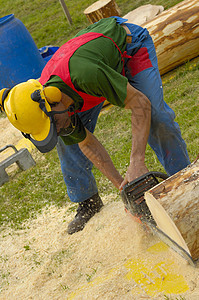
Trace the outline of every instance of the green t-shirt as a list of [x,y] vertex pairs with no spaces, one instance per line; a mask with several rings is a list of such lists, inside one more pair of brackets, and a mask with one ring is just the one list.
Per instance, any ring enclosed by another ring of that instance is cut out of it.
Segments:
[[[122,75],[121,74],[123,68],[123,64],[119,50],[110,39],[104,37],[100,37],[93,40],[78,48],[70,59],[69,64],[70,74],[72,82],[76,89],[77,90],[95,96],[104,97],[111,103],[124,108],[124,103],[127,93],[127,78]],[[124,52],[126,47],[126,32],[123,27],[116,23],[115,18],[107,18],[89,26],[85,29],[79,32],[75,37],[90,32],[96,32],[101,33],[110,38],[113,39],[122,52]],[[80,108],[83,104],[83,99],[57,76],[52,76],[45,85],[50,85],[58,87],[61,91],[69,96],[74,100],[76,109]],[[78,143],[85,138],[85,131],[83,135],[83,130],[80,130],[81,136],[79,139],[75,138],[74,143]],[[68,145],[67,140],[69,136],[64,138],[64,142]],[[71,134],[70,142],[69,144],[73,143]]]
[[[119,50],[109,38],[101,37],[91,41],[80,47],[71,58],[69,64],[71,79],[76,89],[94,96],[104,97],[111,103],[124,108],[124,101],[126,97],[127,78],[122,75],[121,74],[123,68],[123,64]],[[126,32],[122,26],[116,23],[115,18],[105,18],[94,24],[79,32],[76,36],[79,36],[88,32],[96,32],[101,33],[110,38],[115,42],[122,52],[124,52],[126,48]]]

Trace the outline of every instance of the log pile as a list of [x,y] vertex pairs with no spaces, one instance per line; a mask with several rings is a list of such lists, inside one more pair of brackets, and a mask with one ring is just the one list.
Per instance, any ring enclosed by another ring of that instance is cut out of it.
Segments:
[[181,2],[173,7],[169,9],[164,11],[159,15],[152,20],[141,25],[147,28],[154,42],[158,59],[159,70],[161,75],[164,74],[187,61],[196,57],[199,55],[199,0],[186,0]]
[[168,236],[181,247],[195,260],[199,259],[199,160],[198,162],[193,163],[186,168],[180,171],[158,185],[146,192],[144,197],[153,217],[156,222],[158,227]]
[[[186,0],[163,12],[163,6],[152,6],[148,5],[142,6],[128,13],[124,18],[129,18],[129,21],[147,28],[153,40],[155,45],[160,73],[162,75],[172,70],[176,67],[198,56],[199,54],[199,0]],[[99,0],[87,8],[84,12],[90,23],[96,22],[102,18],[106,18],[114,15],[119,16],[120,14],[118,6],[114,0]]]

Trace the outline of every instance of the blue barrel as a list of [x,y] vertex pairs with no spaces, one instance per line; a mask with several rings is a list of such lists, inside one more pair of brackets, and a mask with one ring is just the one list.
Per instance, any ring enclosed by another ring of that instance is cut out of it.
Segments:
[[22,82],[26,81],[29,79],[35,79],[39,78],[44,67],[46,63],[42,57],[33,39],[28,31],[22,22],[18,19],[14,17],[14,14],[11,14],[0,18],[0,88],[11,88],[15,85]]

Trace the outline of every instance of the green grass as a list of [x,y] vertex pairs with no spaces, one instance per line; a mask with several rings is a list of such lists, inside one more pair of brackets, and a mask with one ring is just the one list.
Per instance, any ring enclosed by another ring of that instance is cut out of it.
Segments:
[[189,153],[192,159],[196,158],[199,151],[198,148],[199,141],[198,130],[199,126],[199,122],[198,115],[199,117],[198,93],[199,63],[198,59],[188,63],[167,76],[169,80],[166,84],[164,89],[166,102],[173,108],[176,113],[176,121],[180,124],[183,137],[186,140]]
[[[40,155],[36,150],[32,153],[36,160],[36,166],[24,172],[18,171],[13,174],[11,180],[0,188],[0,225],[2,230],[7,225],[20,228],[23,222],[29,218],[34,218],[38,212],[49,205],[62,206],[69,202],[56,150],[55,149],[48,154]],[[26,25],[37,44],[38,47],[50,44],[56,45],[60,45],[72,36],[80,29],[88,25],[86,18],[83,14],[83,10],[95,1],[74,1],[70,0],[66,2],[73,21],[73,25],[69,26],[66,20],[58,0],[41,1],[37,0],[33,1],[11,0],[4,1],[0,0],[1,12],[1,17],[12,12]],[[199,71],[199,60],[196,59],[176,69],[162,77],[163,81],[165,100],[176,111],[176,119],[180,126],[189,151],[191,162],[195,159],[199,151],[198,150],[199,139],[198,135],[199,121],[199,103],[198,99],[199,89],[198,85]],[[131,147],[131,132],[130,113],[117,107],[113,107],[101,115],[98,121],[95,133],[98,138],[106,147],[117,169],[124,175],[128,166]],[[166,8],[175,5],[178,1],[158,1],[127,1],[116,1],[124,14],[140,5],[148,3],[162,5]],[[94,167],[94,172],[101,196],[107,195],[113,192],[118,194],[117,200],[121,200],[118,192],[108,180]],[[153,151],[147,145],[146,158],[146,163],[149,170],[164,171],[157,159]],[[71,205],[71,210],[75,209],[76,205]],[[4,113],[0,117],[5,117]]]

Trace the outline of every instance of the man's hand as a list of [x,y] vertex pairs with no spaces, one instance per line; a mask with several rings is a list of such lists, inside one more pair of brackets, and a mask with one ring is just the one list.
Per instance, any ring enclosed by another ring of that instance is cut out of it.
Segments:
[[126,173],[125,177],[119,188],[120,192],[123,188],[125,184],[126,185],[129,181],[130,182],[143,175],[149,172],[149,171],[145,165],[144,162],[137,162],[133,163],[132,161],[129,166]]

